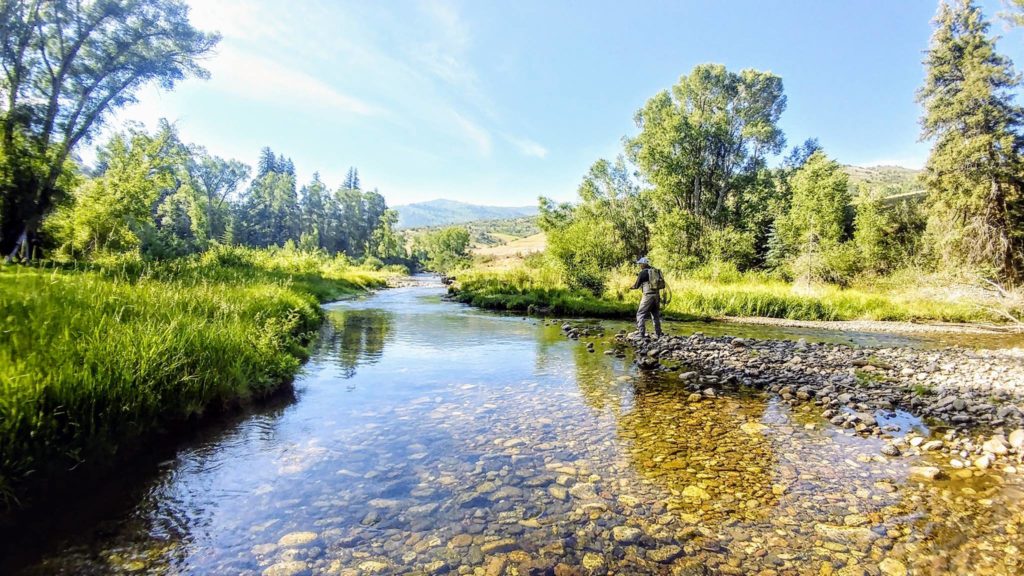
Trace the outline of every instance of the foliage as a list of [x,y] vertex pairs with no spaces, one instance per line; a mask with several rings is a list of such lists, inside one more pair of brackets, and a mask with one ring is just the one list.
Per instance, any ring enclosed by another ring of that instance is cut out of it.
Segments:
[[922,136],[934,143],[926,168],[925,183],[930,192],[931,211],[928,227],[928,243],[943,266],[969,266],[982,269],[1012,283],[1024,279],[1024,195],[1021,182],[1024,109],[1015,102],[1014,93],[1021,83],[1010,60],[997,52],[995,38],[988,34],[989,24],[973,0],[956,0],[940,5],[935,21],[936,27],[926,59],[927,77],[918,97],[924,108]]
[[414,256],[424,263],[427,269],[444,274],[448,273],[457,268],[465,266],[469,261],[469,251],[470,237],[468,231],[463,227],[454,226],[432,231],[417,237],[414,242],[412,251]]
[[112,456],[140,448],[143,440],[167,425],[270,393],[294,375],[305,352],[305,344],[318,326],[322,315],[316,302],[383,284],[383,275],[349,266],[343,259],[279,249],[265,251],[220,247],[200,255],[159,264],[145,263],[135,257],[121,256],[83,270],[10,267],[0,271],[0,455],[0,494],[8,505],[25,494],[29,478],[35,486],[81,462],[100,467]]
[[791,205],[787,213],[777,221],[776,231],[789,252],[800,253],[813,250],[815,246],[832,247],[845,239],[847,210],[850,200],[848,178],[841,166],[819,150],[813,153],[791,178],[792,196]]
[[207,75],[197,62],[216,45],[219,37],[196,30],[188,21],[188,6],[179,0],[57,0],[46,2],[11,0],[0,3],[0,63],[4,73],[0,79],[0,154],[3,158],[0,197],[0,251],[7,254],[37,228],[63,192],[60,181],[75,145],[93,135],[110,111],[134,101],[134,95],[141,86],[154,82],[167,89],[186,77]]
[[737,206],[742,206],[748,182],[764,169],[765,155],[780,152],[785,141],[777,122],[786,105],[781,78],[773,74],[750,69],[735,73],[718,64],[702,64],[681,78],[671,91],[663,91],[651,98],[635,116],[640,133],[626,142],[630,156],[654,187],[655,198],[661,210],[681,210],[689,213],[702,224],[736,224]]
[[864,269],[879,274],[890,273],[901,267],[913,265],[916,254],[920,252],[920,243],[926,220],[920,200],[916,198],[888,199],[892,195],[880,190],[862,189],[855,200],[856,212],[854,223],[854,238]]
[[321,250],[329,254],[345,253],[357,258],[369,252],[390,262],[405,262],[404,239],[394,231],[397,217],[378,192],[341,188],[332,194],[316,173],[310,183],[296,192],[294,163],[264,147],[255,177],[241,196],[234,195],[250,170],[242,163],[209,155],[203,147],[181,143],[174,126],[163,121],[154,135],[137,128],[115,135],[101,148],[94,176],[71,188],[71,197],[46,220],[44,230],[58,259],[95,259],[109,253],[136,252],[148,259],[165,259],[201,252],[221,243],[261,247],[282,246],[290,242],[309,250]]

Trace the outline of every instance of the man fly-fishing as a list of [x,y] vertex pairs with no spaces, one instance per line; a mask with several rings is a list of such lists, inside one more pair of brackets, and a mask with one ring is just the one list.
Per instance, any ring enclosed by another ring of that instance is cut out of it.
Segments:
[[637,332],[638,338],[644,338],[646,331],[645,325],[648,316],[652,317],[655,333],[655,337],[659,338],[663,335],[661,323],[661,290],[667,288],[661,271],[651,266],[648,257],[641,257],[636,263],[640,265],[641,270],[632,289],[640,289],[643,293],[636,317]]

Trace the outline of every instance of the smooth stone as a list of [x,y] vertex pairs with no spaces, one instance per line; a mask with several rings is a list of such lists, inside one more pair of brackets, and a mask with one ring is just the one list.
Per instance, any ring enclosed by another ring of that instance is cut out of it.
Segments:
[[485,555],[503,553],[509,552],[518,548],[517,540],[513,538],[505,538],[493,541],[482,544],[480,548]]
[[909,474],[911,478],[913,478],[931,481],[936,479],[941,475],[941,471],[939,468],[932,466],[913,466],[909,468]]
[[305,546],[317,540],[318,536],[317,532],[303,531],[301,532],[292,532],[281,537],[278,542],[278,546],[284,548],[289,548]]
[[682,548],[676,545],[664,545],[647,551],[647,555],[648,559],[654,562],[661,563],[667,563],[674,560],[683,554]]
[[1009,445],[1016,450],[1020,450],[1024,445],[1024,429],[1017,429],[1010,433],[1008,440]]
[[263,576],[303,576],[309,573],[309,568],[306,561],[293,561],[281,562],[273,565],[265,569],[262,573]]
[[1004,455],[1008,453],[1008,447],[1003,435],[995,435],[983,444],[982,449],[986,452],[996,455]]
[[886,444],[882,446],[881,451],[882,454],[887,456],[896,457],[901,455],[901,452],[898,447],[892,444]]
[[582,561],[583,566],[586,570],[595,571],[604,566],[604,559],[602,555],[592,552],[588,552],[584,554]]
[[884,558],[879,564],[878,568],[884,576],[907,576],[907,568],[904,564],[897,560],[892,558]]
[[848,545],[853,545],[860,548],[865,548],[882,536],[869,529],[864,527],[854,527],[831,525],[819,523],[814,526],[815,532],[819,534],[822,538]]
[[690,499],[706,501],[711,499],[710,495],[707,491],[700,487],[695,485],[688,485],[683,491],[683,496]]
[[388,572],[391,568],[390,564],[376,560],[367,560],[360,563],[358,567],[360,571],[366,574],[382,574]]
[[555,499],[564,501],[568,499],[569,495],[568,491],[565,487],[558,485],[553,485],[548,487],[548,493]]
[[769,428],[759,422],[749,421],[741,425],[740,429],[744,432],[751,435],[756,434],[762,433]]
[[637,528],[628,526],[617,526],[612,529],[612,535],[615,541],[624,544],[629,544],[637,542],[642,536],[643,532]]

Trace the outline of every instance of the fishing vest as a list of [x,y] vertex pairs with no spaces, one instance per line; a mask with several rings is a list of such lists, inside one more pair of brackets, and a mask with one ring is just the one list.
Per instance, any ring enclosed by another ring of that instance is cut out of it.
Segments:
[[663,275],[661,271],[652,267],[647,269],[648,275],[648,281],[643,283],[641,286],[643,294],[656,294],[661,290],[665,288],[665,283]]

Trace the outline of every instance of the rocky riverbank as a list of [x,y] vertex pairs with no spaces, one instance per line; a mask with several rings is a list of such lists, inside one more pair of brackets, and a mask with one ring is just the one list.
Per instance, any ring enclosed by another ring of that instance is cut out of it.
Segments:
[[[1015,474],[1024,454],[1024,351],[1018,349],[1002,350],[878,348],[855,348],[831,344],[812,344],[804,341],[760,340],[725,337],[709,337],[699,333],[686,337],[647,339],[620,333],[606,354],[622,356],[630,348],[640,369],[678,373],[680,383],[692,391],[691,401],[722,394],[730,389],[751,388],[774,393],[789,405],[812,404],[821,408],[821,416],[835,425],[865,436],[877,436],[887,441],[880,450],[890,457],[904,453],[947,452],[952,469],[986,469],[997,465]],[[564,324],[562,330],[569,338],[578,339],[603,333],[602,329]],[[929,467],[916,471],[917,475],[934,477],[944,474],[940,469]],[[929,424],[916,429],[906,423],[908,415]],[[594,351],[594,342],[587,342],[588,349]]]

